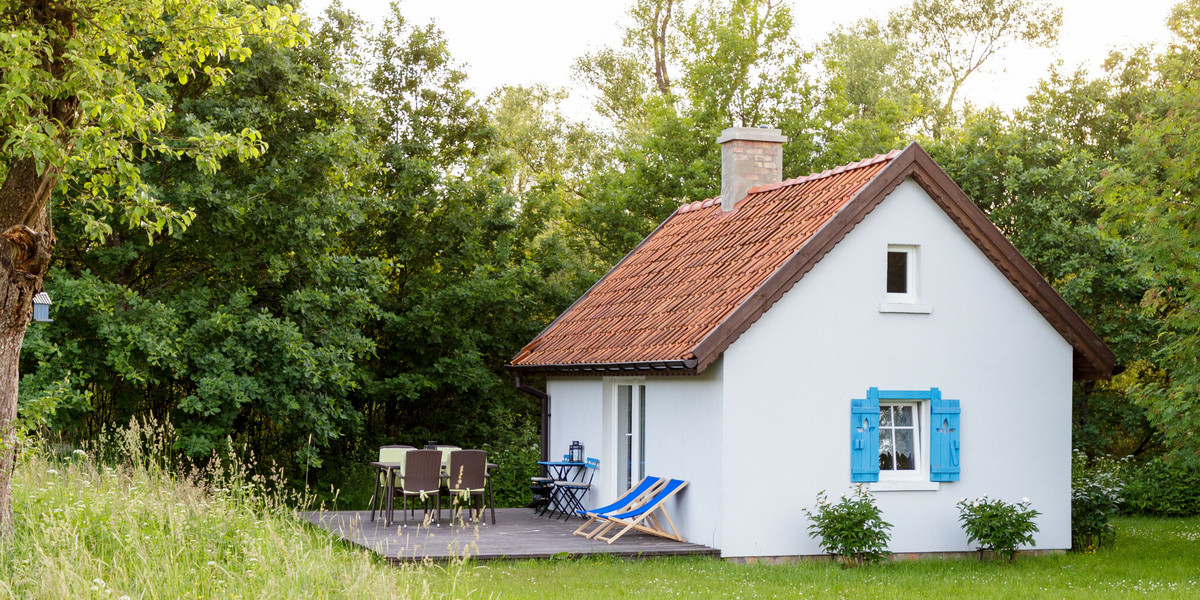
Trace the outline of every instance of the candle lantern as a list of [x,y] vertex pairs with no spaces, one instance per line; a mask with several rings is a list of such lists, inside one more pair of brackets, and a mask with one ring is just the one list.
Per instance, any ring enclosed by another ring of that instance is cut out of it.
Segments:
[[579,463],[583,462],[583,445],[577,440],[571,443],[569,447],[569,456],[571,462]]

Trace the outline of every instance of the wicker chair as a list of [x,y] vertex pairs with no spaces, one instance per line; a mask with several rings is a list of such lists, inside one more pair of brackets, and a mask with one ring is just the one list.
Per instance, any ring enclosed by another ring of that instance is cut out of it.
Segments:
[[[387,469],[378,468],[376,476],[374,490],[370,500],[371,512],[371,520],[374,521],[377,510],[381,512],[385,511],[388,490],[387,485]],[[405,453],[414,447],[405,445],[389,445],[380,447],[378,462],[385,463],[403,463]]]
[[[392,497],[399,492],[403,499],[404,525],[408,525],[408,515],[407,502],[410,497],[424,500],[425,516],[429,514],[429,499],[435,499],[437,509],[437,525],[440,526],[441,472],[441,453],[436,450],[410,450],[405,453],[404,468],[402,472],[400,489],[394,491]],[[393,506],[388,506],[388,524],[391,525]]]
[[485,507],[484,495],[487,488],[486,483],[486,452],[481,450],[457,450],[450,453],[449,462],[447,490],[453,502],[460,498],[470,500],[473,506],[475,497],[479,497],[479,508],[473,517],[475,521],[480,521]]

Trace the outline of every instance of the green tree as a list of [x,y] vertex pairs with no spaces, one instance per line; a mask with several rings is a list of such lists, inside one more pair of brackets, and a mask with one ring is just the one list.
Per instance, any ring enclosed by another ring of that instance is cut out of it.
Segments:
[[813,89],[805,70],[811,58],[790,35],[795,21],[788,6],[769,0],[675,2],[666,0],[642,0],[631,6],[623,46],[587,54],[576,62],[576,76],[595,89],[598,111],[609,119],[614,134],[611,169],[596,172],[580,189],[587,201],[571,206],[567,215],[588,251],[607,265],[616,261],[683,202],[714,196],[719,189],[719,147],[714,143],[721,130],[733,126],[777,126],[793,139],[785,149],[785,172],[799,171],[811,164],[813,154],[808,133]]
[[941,104],[930,111],[927,128],[932,137],[939,138],[944,127],[954,123],[963,84],[997,54],[1010,45],[1019,42],[1036,46],[1049,47],[1056,43],[1062,20],[1062,10],[1041,0],[914,0],[910,8],[890,14],[889,25],[895,34],[903,37],[916,51],[923,84],[932,88]]
[[1119,166],[1111,170],[1101,184],[1106,203],[1105,224],[1113,234],[1133,241],[1141,271],[1153,284],[1143,299],[1143,308],[1160,320],[1164,329],[1154,353],[1155,364],[1165,370],[1166,378],[1137,385],[1136,392],[1169,446],[1181,460],[1194,463],[1200,460],[1200,438],[1195,434],[1200,425],[1200,319],[1200,173],[1200,63],[1200,2],[1193,0],[1177,5],[1167,23],[1175,40],[1156,62],[1157,79],[1150,105],[1132,129],[1130,144],[1122,154]]
[[17,405],[19,352],[30,317],[31,298],[40,288],[53,253],[55,234],[49,209],[52,192],[69,188],[83,191],[59,216],[82,222],[87,233],[98,238],[110,232],[101,216],[120,206],[127,224],[153,233],[180,228],[190,222],[191,212],[175,210],[156,199],[142,179],[135,160],[144,154],[190,157],[198,167],[212,172],[222,156],[252,157],[264,150],[256,133],[245,128],[233,134],[202,127],[190,138],[172,139],[163,135],[174,89],[187,88],[196,93],[224,83],[230,63],[248,57],[247,40],[257,38],[284,45],[298,42],[297,16],[288,6],[258,6],[237,0],[223,3],[128,0],[65,3],[42,0],[7,0],[0,5],[5,25],[0,37],[0,196],[0,297],[0,438],[0,531],[11,531],[10,478],[14,453],[13,421]]
[[[138,161],[139,174],[164,206],[197,215],[188,229],[153,238],[118,227],[101,242],[91,239],[80,220],[60,225],[58,255],[46,283],[55,296],[55,321],[30,333],[21,398],[27,403],[70,382],[70,400],[55,417],[56,428],[73,439],[88,438],[104,426],[124,423],[135,414],[171,420],[179,431],[182,451],[200,459],[223,447],[226,437],[292,472],[320,464],[332,441],[355,431],[360,416],[348,399],[359,378],[356,364],[374,349],[364,324],[379,313],[374,301],[385,287],[383,265],[346,254],[342,234],[362,224],[370,202],[363,182],[375,163],[374,152],[360,143],[359,132],[370,125],[370,105],[347,75],[346,56],[354,52],[357,25],[345,15],[333,14],[310,48],[281,48],[250,40],[251,56],[231,67],[224,86],[198,95],[178,93],[163,134],[186,139],[199,127],[221,130],[251,126],[271,149],[261,160],[242,163],[227,158],[216,173],[197,172],[186,157],[152,155]],[[119,207],[108,219],[115,223],[126,218]],[[75,201],[74,190],[65,191],[63,202]]]

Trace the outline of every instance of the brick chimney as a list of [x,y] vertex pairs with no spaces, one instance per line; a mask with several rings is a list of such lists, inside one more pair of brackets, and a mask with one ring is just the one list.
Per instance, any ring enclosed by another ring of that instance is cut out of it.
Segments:
[[716,142],[722,145],[721,180],[721,199],[722,211],[732,211],[736,202],[745,197],[748,190],[755,186],[780,182],[782,178],[782,146],[788,139],[779,129],[742,127],[732,127],[724,130]]

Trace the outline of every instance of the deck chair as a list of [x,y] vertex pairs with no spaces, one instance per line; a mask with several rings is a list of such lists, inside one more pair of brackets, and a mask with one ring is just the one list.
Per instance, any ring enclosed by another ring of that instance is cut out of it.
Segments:
[[[388,492],[387,471],[378,468],[375,480],[375,487],[370,500],[371,512],[371,521],[375,521],[375,514],[377,510],[382,513],[386,508],[385,504]],[[405,445],[380,446],[378,462],[397,463],[403,463],[405,453],[414,447]]]
[[[630,530],[634,530],[682,542],[687,541],[679,535],[665,507],[665,502],[685,487],[688,481],[673,479],[662,486],[654,496],[633,510],[600,518],[608,522],[592,537],[610,544]],[[670,531],[664,528],[657,513],[661,513],[661,517],[669,527]],[[619,527],[621,528],[616,534],[604,535]]]
[[[629,490],[615,501],[606,506],[589,510],[577,510],[576,514],[587,518],[587,521],[574,531],[573,535],[579,535],[589,539],[601,530],[605,522],[601,517],[611,514],[627,512],[636,508],[652,497],[665,482],[660,477],[648,476],[641,480],[638,485]],[[587,528],[596,525],[595,530],[586,533]]]

